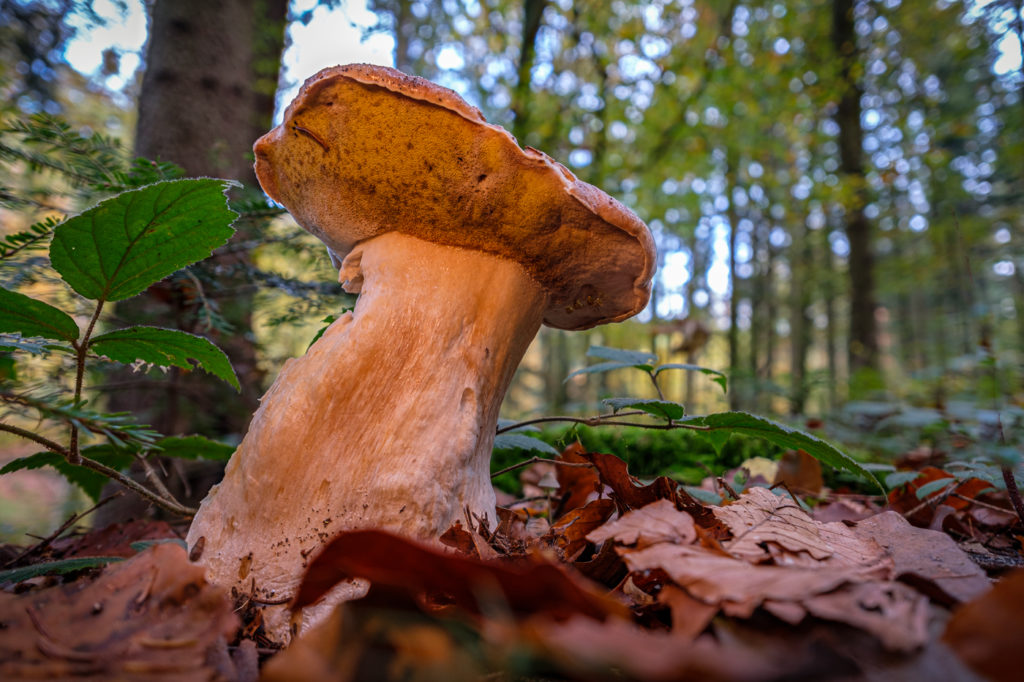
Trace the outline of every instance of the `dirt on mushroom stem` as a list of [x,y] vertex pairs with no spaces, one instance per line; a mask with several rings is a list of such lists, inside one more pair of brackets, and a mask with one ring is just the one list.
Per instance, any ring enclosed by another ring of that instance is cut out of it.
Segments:
[[[468,512],[494,520],[495,500],[489,477],[489,461],[499,407],[515,368],[539,328],[549,295],[518,263],[477,251],[432,243],[397,233],[388,233],[358,245],[346,258],[340,277],[362,291],[354,311],[339,318],[302,358],[289,360],[262,402],[248,433],[229,464],[223,482],[209,492],[188,534],[189,547],[204,546],[196,559],[214,583],[232,587],[238,595],[276,602],[291,596],[309,560],[330,537],[344,529],[381,527],[415,538],[434,539]],[[335,603],[362,595],[363,585],[347,584],[301,616],[302,629],[326,614]],[[270,637],[285,643],[290,635],[288,605],[275,603],[263,611]]]

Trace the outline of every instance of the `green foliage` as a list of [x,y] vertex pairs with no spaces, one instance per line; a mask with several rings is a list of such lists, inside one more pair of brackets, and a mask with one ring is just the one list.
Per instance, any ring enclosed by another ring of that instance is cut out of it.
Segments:
[[602,403],[613,409],[616,413],[623,409],[632,408],[638,409],[650,415],[670,421],[682,418],[685,414],[685,407],[678,403],[654,399],[640,399],[625,397],[623,398],[615,398],[603,399]]
[[0,288],[0,332],[14,333],[29,337],[40,337],[46,339],[71,342],[77,341],[80,332],[77,324],[71,316],[48,304],[19,293]]
[[191,179],[163,182],[141,189],[124,192],[66,221],[55,230],[49,253],[53,266],[73,289],[85,298],[98,301],[118,301],[135,295],[174,272],[211,254],[214,248],[226,242],[233,232],[231,224],[238,215],[228,208],[224,194],[232,182],[212,179]]
[[98,557],[79,557],[50,562],[38,563],[23,567],[0,571],[0,584],[14,584],[33,578],[46,575],[63,575],[90,568],[102,567],[112,563],[123,561],[123,557]]
[[[183,331],[153,327],[131,327],[94,335],[104,304],[134,296],[167,276],[207,256],[231,236],[236,213],[228,207],[224,192],[234,183],[212,179],[165,181],[124,192],[58,224],[45,223],[27,235],[5,241],[3,255],[12,257],[34,245],[52,231],[49,260],[62,280],[83,298],[93,302],[91,319],[83,330],[71,315],[49,303],[0,287],[0,349],[11,352],[0,368],[0,402],[13,414],[68,425],[71,434],[67,445],[3,420],[0,429],[45,445],[47,451],[8,463],[0,473],[47,466],[55,468],[95,500],[110,476],[178,512],[185,510],[173,500],[123,479],[120,472],[152,451],[185,458],[225,459],[233,449],[196,436],[168,439],[136,421],[131,414],[98,412],[82,395],[85,373],[90,358],[101,357],[123,364],[194,369],[193,364],[239,389],[239,382],[225,354],[207,339]],[[79,149],[64,150],[73,136],[66,127],[35,119],[7,130],[22,133],[27,142],[61,148],[74,159],[91,161],[98,175],[80,175],[82,181],[129,184],[132,175],[107,172],[116,163],[103,139],[90,139]],[[56,350],[74,359],[74,383],[45,393],[18,385],[15,360],[20,352],[38,354]],[[26,158],[30,166],[49,158],[51,168],[62,170],[61,154]],[[86,446],[80,445],[81,434],[95,434],[107,442]],[[13,154],[8,147],[0,147],[0,155]]]
[[93,352],[123,364],[144,363],[163,368],[173,366],[188,370],[193,368],[191,361],[195,361],[200,368],[232,385],[236,390],[240,390],[238,380],[226,354],[205,338],[177,330],[148,327],[131,327],[110,332],[93,338],[89,346]]

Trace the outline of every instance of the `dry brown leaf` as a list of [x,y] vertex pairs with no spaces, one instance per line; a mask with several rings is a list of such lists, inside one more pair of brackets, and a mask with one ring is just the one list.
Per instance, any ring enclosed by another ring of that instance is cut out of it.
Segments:
[[658,543],[688,544],[696,540],[697,536],[693,518],[685,512],[678,511],[674,503],[663,499],[627,513],[623,516],[592,531],[586,536],[591,542],[598,543],[611,539],[622,545],[636,546],[638,549]]
[[696,545],[677,545],[662,543],[637,551],[619,549],[630,571],[662,569],[680,586],[684,588],[693,596],[709,604],[721,604],[730,615],[747,617],[766,600],[798,602],[808,596],[833,590],[848,582],[861,582],[887,576],[892,567],[883,563],[873,567],[845,566],[822,564],[813,567],[754,565],[740,559],[722,555]]
[[571,563],[581,554],[588,544],[588,533],[602,526],[615,511],[615,503],[608,499],[596,499],[582,507],[573,509],[561,517],[551,528],[547,538],[561,553],[562,559]]
[[[777,495],[764,488],[752,488],[743,494],[739,500],[726,506],[712,509],[714,515],[730,529],[735,537],[723,543],[724,548],[734,556],[754,562],[762,561],[774,554],[777,564],[787,563],[809,565],[823,561],[838,566],[873,566],[885,561],[885,552],[874,540],[857,536],[852,530],[842,523],[821,523],[814,520],[790,498]],[[770,542],[792,554],[774,553],[767,546]]]
[[948,624],[942,639],[974,670],[997,682],[1014,682],[1021,678],[1021,646],[1024,641],[1024,623],[1021,616],[1024,611],[1024,569],[1018,569],[1006,575],[989,591],[978,598],[959,607]]
[[876,581],[849,585],[830,593],[810,596],[802,602],[803,607],[814,616],[824,619],[849,624],[874,634],[889,651],[911,652],[927,643],[928,599],[907,586],[893,581]]
[[779,462],[772,485],[784,484],[795,493],[818,495],[824,487],[821,463],[815,458],[803,450],[787,450],[783,454]]
[[[557,519],[574,509],[582,507],[592,500],[600,491],[602,487],[598,474],[592,467],[578,467],[558,466],[556,473],[559,486],[556,496],[559,502],[552,515],[552,519]],[[588,461],[581,455],[586,451],[578,441],[568,446],[558,458],[564,461],[575,463],[584,463]]]
[[874,539],[892,556],[895,566],[895,576],[913,575],[933,582],[944,592],[958,601],[968,601],[987,591],[991,584],[985,572],[945,533],[914,527],[898,513],[890,511],[882,513],[859,522],[854,530],[861,536]]
[[673,637],[685,640],[693,640],[705,630],[719,610],[717,606],[707,604],[693,597],[684,590],[670,584],[663,587],[658,596],[658,602],[669,607],[671,613],[672,631]]
[[172,680],[185,682],[211,679],[213,671],[205,661],[213,650],[236,631],[239,623],[224,592],[207,584],[201,568],[189,563],[184,548],[174,544],[159,544],[129,560],[108,566],[94,579],[82,579],[69,584],[21,594],[0,594],[0,679]]

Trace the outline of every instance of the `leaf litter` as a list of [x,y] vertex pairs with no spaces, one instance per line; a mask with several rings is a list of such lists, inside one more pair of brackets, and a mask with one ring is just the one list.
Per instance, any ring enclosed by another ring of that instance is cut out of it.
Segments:
[[[666,476],[643,482],[630,474],[622,459],[572,446],[559,457],[584,468],[535,463],[521,475],[529,498],[499,509],[496,527],[477,519],[454,525],[435,542],[419,543],[374,530],[343,532],[311,563],[294,605],[312,604],[339,581],[369,579],[368,596],[339,606],[327,621],[301,635],[264,665],[261,680],[446,679],[724,680],[839,679],[892,675],[905,678],[1016,679],[1015,642],[1024,641],[1018,615],[1024,607],[1021,572],[993,585],[977,558],[994,544],[972,513],[981,507],[971,501],[991,492],[958,482],[957,505],[944,513],[938,497],[920,500],[913,491],[944,474],[932,471],[891,496],[889,512],[868,499],[846,494],[808,511],[789,495],[763,487],[729,490],[723,505],[703,504]],[[37,579],[0,595],[0,676],[8,680],[44,672],[69,679],[255,679],[257,654],[259,636],[259,620],[239,624],[227,596],[205,584],[174,541],[135,551],[172,533],[154,526],[105,529],[92,537],[54,542],[42,559],[108,554],[128,559],[70,579]],[[808,484],[792,486],[799,491],[818,488],[813,470]],[[98,602],[122,607],[91,612]],[[942,514],[943,531],[929,529]]]

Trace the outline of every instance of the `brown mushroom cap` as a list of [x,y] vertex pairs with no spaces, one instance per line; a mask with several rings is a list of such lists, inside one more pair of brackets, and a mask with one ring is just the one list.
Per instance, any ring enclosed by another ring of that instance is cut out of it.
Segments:
[[[359,242],[391,230],[437,243],[478,250],[517,261],[551,294],[543,322],[560,329],[582,329],[627,318],[641,311],[649,299],[656,253],[649,229],[633,212],[600,190],[577,179],[568,169],[533,148],[521,149],[507,130],[487,123],[479,111],[449,89],[386,67],[359,64],[326,68],[306,81],[285,114],[283,123],[256,141],[256,173],[266,193],[286,207],[303,227],[324,242],[341,259]],[[442,263],[427,264],[444,276]]]

